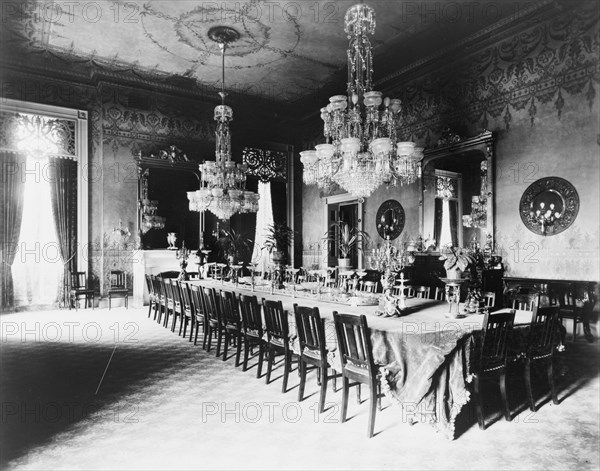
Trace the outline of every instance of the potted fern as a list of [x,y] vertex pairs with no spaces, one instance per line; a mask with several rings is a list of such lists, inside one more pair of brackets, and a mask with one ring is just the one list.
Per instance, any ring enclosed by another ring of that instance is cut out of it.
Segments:
[[265,239],[263,247],[271,254],[274,263],[283,264],[286,260],[288,255],[288,251],[293,241],[295,233],[290,227],[283,223],[275,223],[268,226],[265,233]]
[[329,231],[324,234],[323,241],[327,243],[331,242],[336,245],[336,251],[338,255],[338,266],[343,267],[350,267],[351,263],[349,257],[350,253],[355,246],[358,251],[362,251],[362,242],[370,242],[370,235],[366,232],[350,226],[343,221],[337,221],[330,226]]
[[451,245],[447,245],[442,248],[441,253],[440,260],[444,260],[444,267],[446,271],[448,279],[458,279],[462,277],[462,273],[468,268],[468,266],[474,262],[474,258],[466,249],[459,247],[454,247]]
[[217,245],[219,246],[224,257],[226,258],[230,265],[238,263],[248,252],[252,244],[252,241],[246,237],[232,229],[228,230],[222,230],[221,235],[217,241]]

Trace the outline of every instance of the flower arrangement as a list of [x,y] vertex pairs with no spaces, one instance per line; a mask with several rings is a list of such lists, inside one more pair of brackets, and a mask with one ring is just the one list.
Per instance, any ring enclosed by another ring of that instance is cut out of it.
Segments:
[[324,234],[323,239],[324,243],[333,242],[337,246],[338,259],[347,259],[352,249],[356,246],[357,250],[362,251],[362,246],[361,242],[370,242],[370,235],[366,232],[350,226],[345,221],[337,221],[330,226],[329,231]]

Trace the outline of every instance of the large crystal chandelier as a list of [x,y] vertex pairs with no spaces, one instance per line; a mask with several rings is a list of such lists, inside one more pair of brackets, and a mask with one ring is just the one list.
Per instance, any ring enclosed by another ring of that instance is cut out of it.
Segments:
[[199,165],[201,176],[200,189],[194,192],[188,192],[189,210],[201,212],[208,210],[220,219],[227,220],[237,213],[258,212],[259,194],[245,190],[247,165],[233,163],[231,152],[231,134],[229,124],[233,118],[233,109],[225,104],[225,52],[228,44],[238,39],[240,35],[235,29],[223,26],[217,26],[210,29],[208,33],[209,38],[218,43],[221,50],[222,62],[222,87],[219,93],[221,97],[221,105],[216,106],[214,112],[214,118],[217,123],[216,132],[216,144],[215,161],[206,161]]
[[358,197],[368,197],[379,185],[402,185],[411,183],[421,176],[420,162],[423,156],[423,149],[415,147],[415,143],[400,141],[399,134],[401,103],[399,99],[382,98],[382,92],[372,90],[372,55],[369,34],[375,34],[375,14],[372,8],[364,4],[357,4],[347,10],[344,21],[344,29],[349,38],[347,96],[341,95],[332,96],[327,106],[321,109],[321,117],[324,123],[324,135],[327,143],[317,145],[316,149],[301,152],[301,161],[304,166],[304,183],[315,184],[325,189],[334,181],[350,193]]

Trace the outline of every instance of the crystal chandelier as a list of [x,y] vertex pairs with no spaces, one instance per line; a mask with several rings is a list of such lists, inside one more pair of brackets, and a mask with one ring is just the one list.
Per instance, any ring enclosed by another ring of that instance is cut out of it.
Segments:
[[201,176],[200,189],[193,192],[188,192],[189,210],[201,212],[208,210],[213,213],[218,219],[227,220],[237,213],[258,212],[259,194],[245,190],[247,165],[233,163],[231,152],[231,133],[229,125],[233,118],[233,109],[225,104],[225,53],[227,45],[241,37],[233,27],[217,26],[209,30],[208,35],[210,39],[218,43],[221,50],[222,62],[222,87],[219,93],[221,97],[221,105],[216,106],[214,112],[214,118],[217,123],[216,132],[216,144],[215,161],[206,161],[199,165]]
[[463,215],[463,227],[470,227],[486,229],[487,225],[487,160],[483,160],[481,163],[481,183],[480,194],[472,196],[471,207],[471,215]]
[[402,185],[412,183],[421,176],[420,162],[423,156],[423,149],[416,147],[414,143],[400,141],[398,134],[400,119],[401,103],[399,99],[382,98],[382,92],[372,90],[372,51],[368,35],[375,32],[375,14],[372,8],[364,4],[357,4],[347,10],[344,20],[344,29],[349,38],[347,96],[339,95],[331,97],[327,106],[321,109],[321,118],[324,123],[324,135],[327,143],[317,145],[315,149],[301,152],[301,161],[304,166],[304,182],[308,185],[315,184],[325,189],[334,182],[350,193],[358,197],[368,197],[379,185]]

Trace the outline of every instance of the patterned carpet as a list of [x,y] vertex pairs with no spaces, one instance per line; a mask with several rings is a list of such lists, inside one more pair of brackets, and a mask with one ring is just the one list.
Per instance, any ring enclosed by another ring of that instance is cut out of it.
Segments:
[[[297,403],[297,374],[290,375],[290,391],[281,394],[281,368],[275,369],[271,385],[256,377],[256,365],[246,372],[234,366],[233,358],[224,362],[147,318],[145,310],[119,308],[71,311],[27,312],[1,315],[1,385],[2,421],[0,467],[9,469],[599,469],[599,343],[570,342],[558,365],[560,406],[546,401],[536,414],[525,408],[523,387],[518,377],[511,384],[511,400],[516,415],[513,422],[497,421],[484,431],[479,431],[471,403],[459,415],[456,441],[447,441],[427,424],[409,425],[407,413],[383,398],[384,410],[377,413],[374,439],[366,439],[367,401],[359,405],[351,394],[348,423],[339,423],[340,392],[326,394],[331,407],[322,415],[317,414],[318,392],[315,375],[309,374],[306,392],[309,398]],[[491,389],[490,413],[499,412],[495,389]],[[544,392],[541,379],[538,397]]]

